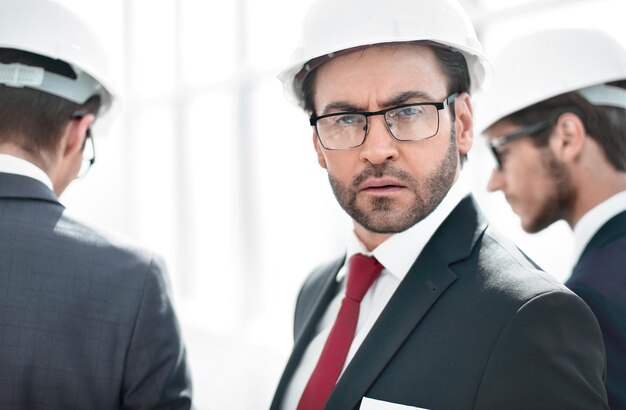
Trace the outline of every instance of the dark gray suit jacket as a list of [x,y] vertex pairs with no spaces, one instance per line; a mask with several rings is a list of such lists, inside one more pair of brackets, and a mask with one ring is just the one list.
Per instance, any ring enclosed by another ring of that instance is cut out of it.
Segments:
[[[338,382],[325,409],[357,409],[363,397],[434,410],[493,409],[560,409],[607,409],[606,392],[602,382],[605,369],[604,351],[599,327],[591,311],[582,300],[535,266],[512,244],[487,228],[487,222],[478,211],[472,198],[467,197],[457,206],[435,233],[397,289]],[[308,344],[315,334],[318,322],[337,291],[336,274],[344,262],[342,258],[313,272],[304,285],[298,298],[295,316],[295,345],[270,408],[279,410],[285,390]]]
[[66,216],[63,207],[52,192],[39,181],[19,175],[0,173],[0,409],[57,409],[61,410],[110,409],[190,409],[191,391],[183,344],[164,280],[164,266],[153,254],[112,241],[90,228]]
[[614,217],[601,227],[586,247],[566,284],[569,288],[586,301],[598,319],[603,334],[607,359],[607,371],[606,384],[610,408],[614,410],[626,410],[626,212],[622,212]]

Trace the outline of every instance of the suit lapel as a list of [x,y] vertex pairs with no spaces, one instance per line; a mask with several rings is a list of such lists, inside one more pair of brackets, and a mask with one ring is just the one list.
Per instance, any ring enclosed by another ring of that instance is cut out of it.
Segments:
[[303,354],[314,336],[317,325],[325,311],[337,292],[337,285],[336,276],[339,270],[344,265],[345,257],[341,257],[336,261],[322,274],[323,278],[323,282],[322,289],[312,306],[300,329],[296,329],[296,340],[290,357],[277,387],[270,409],[272,410],[279,409],[281,405],[285,391],[290,382],[294,372],[297,368]]
[[352,409],[356,407],[371,385],[391,360],[396,352],[430,309],[458,277],[450,268],[450,264],[467,258],[480,235],[484,232],[487,224],[478,213],[472,199],[468,197],[461,202],[438,229],[420,255],[390,300],[338,382],[326,406],[329,409]]

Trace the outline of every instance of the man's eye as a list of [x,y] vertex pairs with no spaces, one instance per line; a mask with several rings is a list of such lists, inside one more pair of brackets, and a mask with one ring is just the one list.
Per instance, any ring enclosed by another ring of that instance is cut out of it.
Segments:
[[405,107],[398,110],[392,112],[391,116],[399,119],[412,119],[416,118],[422,114],[424,110],[421,106],[411,106],[409,107]]
[[358,115],[348,114],[345,115],[335,116],[335,124],[340,125],[353,125],[362,123],[362,116]]
[[498,157],[501,162],[503,162],[506,158],[508,156],[509,150],[502,148],[500,149],[496,149],[496,152]]

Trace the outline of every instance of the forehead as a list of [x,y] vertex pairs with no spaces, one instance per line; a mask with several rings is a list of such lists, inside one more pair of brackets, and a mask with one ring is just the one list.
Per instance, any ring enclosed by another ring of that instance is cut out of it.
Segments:
[[389,44],[373,46],[336,57],[320,66],[316,75],[315,86],[315,100],[323,99],[342,100],[368,99],[373,97],[383,99],[408,91],[420,91],[430,95],[437,100],[445,97],[447,80],[433,51],[430,47],[416,44]]

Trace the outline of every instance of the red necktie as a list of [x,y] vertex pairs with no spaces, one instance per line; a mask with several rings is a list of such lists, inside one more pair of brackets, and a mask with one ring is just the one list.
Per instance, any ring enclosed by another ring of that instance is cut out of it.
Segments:
[[319,410],[323,409],[341,373],[355,333],[359,315],[360,303],[369,288],[379,275],[384,267],[373,257],[369,257],[362,254],[356,254],[349,260],[349,270],[346,288],[346,292],[336,319],[325,344],[318,362],[306,386],[297,408],[299,410]]

